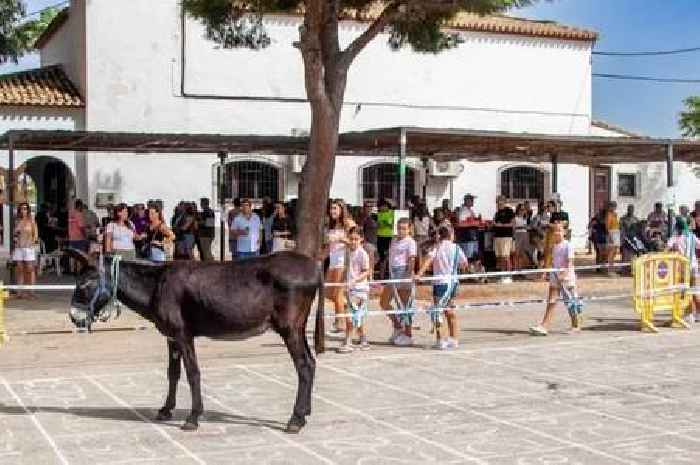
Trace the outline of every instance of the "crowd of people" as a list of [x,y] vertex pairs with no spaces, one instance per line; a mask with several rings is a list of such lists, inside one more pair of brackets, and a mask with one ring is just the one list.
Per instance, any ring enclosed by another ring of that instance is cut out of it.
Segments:
[[[433,281],[433,304],[441,309],[436,320],[436,349],[450,349],[458,346],[458,321],[452,307],[459,283],[451,277],[461,272],[479,272],[494,268],[504,272],[503,282],[512,280],[509,272],[525,268],[556,268],[564,271],[549,274],[549,302],[542,323],[529,329],[533,335],[546,335],[554,304],[562,299],[569,310],[574,331],[580,327],[580,304],[576,295],[573,247],[570,242],[569,217],[556,197],[539,205],[535,212],[527,201],[512,208],[502,196],[496,198],[496,212],[492,220],[485,220],[476,208],[474,195],[466,194],[460,207],[451,209],[447,200],[431,213],[420,197],[411,198],[409,215],[401,216],[388,200],[353,208],[340,199],[329,199],[321,257],[325,260],[326,282],[348,285],[327,287],[327,298],[332,300],[337,317],[328,335],[343,340],[339,351],[346,354],[353,350],[351,335],[357,332],[362,350],[369,348],[364,328],[363,310],[369,300],[370,282],[374,279],[397,280],[381,288],[380,307],[388,311],[393,331],[390,342],[401,347],[413,344],[411,310],[415,304],[415,279],[429,272],[440,279]],[[212,247],[216,229],[216,217],[208,199],[204,198],[198,203],[181,201],[167,222],[160,201],[131,205],[121,204],[109,207],[107,217],[101,219],[80,200],[76,200],[62,221],[53,208],[43,206],[33,221],[29,205],[19,204],[15,229],[15,252],[12,260],[17,264],[18,283],[33,284],[35,280],[36,244],[39,240],[47,253],[62,244],[88,253],[103,251],[129,259],[138,258],[159,262],[174,260],[213,260]],[[658,203],[645,221],[638,220],[631,205],[624,216],[618,218],[616,202],[611,202],[590,220],[590,237],[599,263],[612,265],[620,251],[624,259],[647,250],[674,250],[686,255],[691,261],[696,286],[700,249],[700,201],[692,212],[686,206],[670,217]],[[236,199],[225,215],[231,258],[242,259],[293,248],[295,236],[294,201],[288,204],[264,199],[257,210],[251,199]],[[345,318],[346,307],[352,308],[354,318]],[[440,330],[443,315],[447,325],[447,333]],[[21,293],[20,297],[32,297],[31,293]]]

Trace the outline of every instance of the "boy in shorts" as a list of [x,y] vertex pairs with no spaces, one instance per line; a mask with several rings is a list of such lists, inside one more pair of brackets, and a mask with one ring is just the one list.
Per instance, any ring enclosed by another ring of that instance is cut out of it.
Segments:
[[[397,236],[392,239],[389,250],[390,279],[413,280],[418,250],[416,241],[411,237],[410,222],[409,218],[401,218],[397,224]],[[380,300],[380,305],[383,310],[392,310],[391,300],[395,299],[400,310],[409,311],[412,304],[412,282],[402,282],[385,285]],[[407,314],[396,315],[392,314],[388,316],[392,322],[394,330],[389,342],[399,346],[412,346],[411,315]]]
[[566,306],[571,320],[572,332],[579,332],[581,323],[581,303],[576,291],[576,279],[574,267],[574,248],[564,237],[564,228],[560,223],[550,224],[553,242],[552,257],[552,267],[561,271],[549,272],[549,287],[548,300],[545,313],[541,324],[529,328],[530,334],[534,336],[546,336],[551,322],[558,299],[561,298]]
[[[453,307],[453,300],[457,292],[459,281],[452,276],[468,269],[468,261],[461,247],[453,242],[453,234],[451,229],[443,226],[438,229],[439,242],[429,255],[427,260],[423,265],[418,275],[420,277],[431,267],[435,277],[444,276],[445,278],[434,282],[433,289],[433,296],[434,304],[441,312],[444,307]],[[459,328],[458,321],[455,309],[444,309],[444,313],[448,326],[449,336],[445,338],[442,337],[439,323],[435,325],[436,343],[433,347],[442,350],[458,348],[458,343]]]
[[367,310],[367,305],[369,297],[369,284],[368,280],[372,269],[370,265],[369,255],[362,246],[363,238],[358,227],[353,227],[348,231],[349,251],[347,271],[348,275],[348,296],[347,303],[351,313],[351,317],[348,321],[344,343],[338,349],[338,353],[349,353],[353,352],[352,341],[352,329],[355,329],[360,339],[360,350],[366,350],[370,348],[364,328]]

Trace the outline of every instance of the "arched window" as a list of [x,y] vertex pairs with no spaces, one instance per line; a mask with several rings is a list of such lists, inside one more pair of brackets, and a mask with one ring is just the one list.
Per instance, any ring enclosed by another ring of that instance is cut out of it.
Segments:
[[229,199],[238,198],[247,198],[259,200],[265,197],[269,197],[273,200],[280,200],[280,183],[281,177],[278,168],[270,164],[253,161],[238,161],[227,164],[225,169],[224,186],[224,197]]
[[[380,163],[366,167],[362,169],[362,195],[364,201],[373,201],[378,202],[383,199],[392,199],[398,207],[400,192],[400,182],[399,165],[395,163]],[[408,199],[415,194],[415,170],[407,166],[405,180],[406,184],[405,191],[405,198]]]
[[506,169],[501,172],[501,194],[511,201],[522,201],[529,200],[538,202],[544,200],[545,194],[545,176],[544,172],[534,167],[521,166]]

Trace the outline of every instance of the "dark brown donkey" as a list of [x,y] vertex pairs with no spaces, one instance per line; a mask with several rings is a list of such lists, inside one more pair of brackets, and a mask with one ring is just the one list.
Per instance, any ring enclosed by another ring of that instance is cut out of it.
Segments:
[[76,325],[89,325],[97,319],[106,320],[111,314],[106,307],[114,298],[153,323],[161,334],[167,337],[169,390],[164,406],[158,411],[157,420],[170,420],[176,403],[176,391],[183,361],[192,396],[191,412],[183,426],[183,430],[196,430],[203,407],[200,386],[200,373],[195,352],[194,338],[200,336],[216,339],[242,339],[261,334],[271,328],[283,338],[298,374],[298,391],[292,415],[287,426],[287,432],[299,433],[311,411],[311,396],[315,370],[315,360],[308,344],[305,329],[312,304],[318,290],[319,302],[315,325],[315,348],[317,353],[323,352],[323,278],[316,261],[292,251],[235,262],[175,262],[171,264],[156,264],[140,261],[118,261],[106,256],[100,265],[81,252],[72,250],[67,253],[83,264],[72,299],[71,317]]

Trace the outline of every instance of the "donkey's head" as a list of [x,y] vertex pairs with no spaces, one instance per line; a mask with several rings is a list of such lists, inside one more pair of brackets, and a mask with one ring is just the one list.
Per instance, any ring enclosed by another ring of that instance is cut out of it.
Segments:
[[70,319],[76,327],[90,329],[93,322],[97,320],[102,315],[104,307],[110,302],[112,295],[112,287],[111,278],[105,270],[104,264],[97,263],[94,258],[81,251],[74,249],[68,249],[65,253],[80,264],[80,271],[76,278],[76,287],[71,300]]

